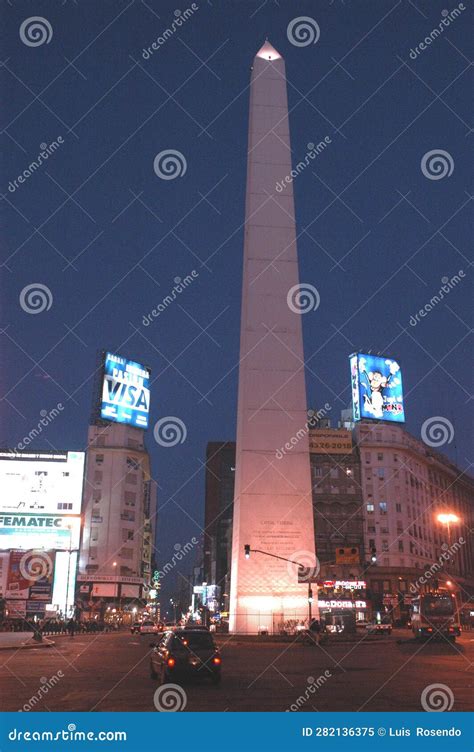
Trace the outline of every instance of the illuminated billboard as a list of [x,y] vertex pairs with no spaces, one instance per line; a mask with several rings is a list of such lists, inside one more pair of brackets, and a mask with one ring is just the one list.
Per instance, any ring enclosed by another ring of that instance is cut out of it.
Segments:
[[81,510],[85,452],[12,452],[0,450],[0,513],[33,514],[41,515],[48,514],[80,514]]
[[68,550],[78,548],[80,536],[84,462],[84,452],[12,452],[0,450],[0,550]]
[[402,376],[399,364],[394,359],[376,355],[356,353],[350,356],[351,385],[354,422],[364,419],[370,419],[401,423],[405,421]]
[[16,549],[27,550],[40,549],[61,550],[66,551],[79,548],[81,521],[81,516],[20,514],[10,514],[0,513],[0,550]]
[[150,400],[150,371],[147,367],[118,355],[107,352],[104,359],[102,391],[100,410],[100,416],[103,420],[122,423],[145,429],[148,427]]

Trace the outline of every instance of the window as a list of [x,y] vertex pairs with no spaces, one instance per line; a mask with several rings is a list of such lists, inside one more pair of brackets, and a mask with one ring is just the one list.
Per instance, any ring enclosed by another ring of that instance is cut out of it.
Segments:
[[369,539],[369,548],[375,548],[375,540],[373,539]]
[[128,559],[132,559],[133,557],[133,552],[134,552],[133,548],[122,548],[120,551],[119,555],[123,558]]
[[98,527],[94,526],[91,526],[91,538],[90,536],[91,542],[97,542],[98,540]]
[[393,455],[393,460],[395,463],[398,462],[398,455],[396,454]]
[[368,465],[370,463],[371,459],[371,453],[369,452],[368,451],[365,455],[365,461]]
[[313,467],[313,473],[314,477],[322,477],[322,468],[320,467]]
[[398,541],[398,551],[401,553],[405,552],[404,551],[404,544],[402,540]]
[[383,552],[387,552],[389,551],[388,540],[382,540],[382,550]]
[[389,532],[389,528],[387,527],[381,527],[380,530],[381,533],[384,534],[388,534]]
[[375,533],[376,531],[376,529],[374,525],[369,525],[368,528],[368,532],[371,533]]
[[96,438],[96,445],[99,446],[105,446],[105,438],[104,436],[100,436]]
[[134,521],[135,519],[135,511],[125,510],[121,513],[121,519],[123,520]]
[[96,470],[94,472],[94,482],[99,483],[102,481],[103,475],[102,471]]
[[133,492],[125,491],[124,496],[125,505],[128,506],[135,506],[136,498],[136,494]]
[[95,460],[96,464],[102,464],[104,460],[104,455],[102,454],[96,454],[95,456]]
[[379,508],[380,514],[386,514],[387,512],[387,502],[380,502],[379,504]]
[[396,503],[396,511],[397,513],[401,513],[402,511],[402,507],[401,503]]
[[137,485],[137,475],[133,473],[127,473],[125,480],[126,483],[133,485]]
[[133,541],[134,537],[134,530],[122,529],[122,541],[125,542],[129,541]]
[[126,461],[127,467],[135,470],[139,470],[140,468],[140,464],[136,459],[129,457],[127,457]]
[[377,460],[379,461],[383,461],[383,453],[379,452],[378,454],[377,452]]
[[339,474],[338,468],[337,467],[335,468],[331,468],[330,471],[330,477],[333,478],[338,478]]
[[91,546],[89,550],[89,559],[92,560],[96,559],[97,557],[97,547],[93,547]]
[[370,503],[371,504],[367,504],[366,507],[367,513],[371,514],[372,513],[374,512],[374,504]]
[[385,477],[384,468],[378,468],[377,470],[377,474],[379,478],[379,479],[383,479]]

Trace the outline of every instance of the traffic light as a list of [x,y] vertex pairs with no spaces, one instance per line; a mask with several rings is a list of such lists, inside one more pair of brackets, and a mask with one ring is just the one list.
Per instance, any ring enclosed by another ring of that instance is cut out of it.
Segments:
[[245,558],[248,559],[250,558],[250,545],[246,544],[245,546],[244,544]]
[[371,549],[371,563],[374,564],[376,563],[377,559],[376,549],[377,548],[373,547]]

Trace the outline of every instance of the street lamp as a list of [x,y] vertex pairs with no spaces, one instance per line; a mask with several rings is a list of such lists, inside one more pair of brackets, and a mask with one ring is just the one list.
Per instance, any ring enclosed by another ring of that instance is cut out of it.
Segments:
[[451,545],[451,524],[455,524],[461,521],[457,515],[453,513],[440,513],[437,517],[438,522],[439,522],[447,527],[448,540],[448,544]]
[[[445,525],[447,529],[448,545],[448,549],[452,548],[451,547],[451,524],[455,524],[461,521],[459,517],[455,514],[450,512],[448,513],[442,513],[438,514],[437,519],[441,524]],[[450,556],[446,563],[446,571],[449,572]]]

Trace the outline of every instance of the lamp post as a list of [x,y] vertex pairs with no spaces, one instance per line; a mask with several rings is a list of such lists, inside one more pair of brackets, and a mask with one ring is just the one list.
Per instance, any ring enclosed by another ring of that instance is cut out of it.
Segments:
[[72,548],[72,526],[70,523],[65,526],[69,531],[69,537],[68,560],[67,574],[66,587],[65,612],[65,618],[68,619],[69,605],[69,595],[70,575],[70,571]]
[[[299,570],[304,572],[307,567],[299,562],[258,549],[252,549],[248,543],[244,545],[245,558],[248,559],[250,558],[250,552],[257,553],[288,562],[293,564],[297,566]],[[309,621],[308,626],[310,626],[312,619],[312,614],[313,592],[311,587],[311,583],[309,580],[308,585],[308,617]]]
[[[461,521],[459,517],[455,514],[450,512],[448,513],[441,513],[437,515],[437,519],[441,524],[446,526],[447,530],[448,544],[449,551],[451,547],[451,524],[455,524]],[[449,571],[450,558],[446,564],[446,570]]]

